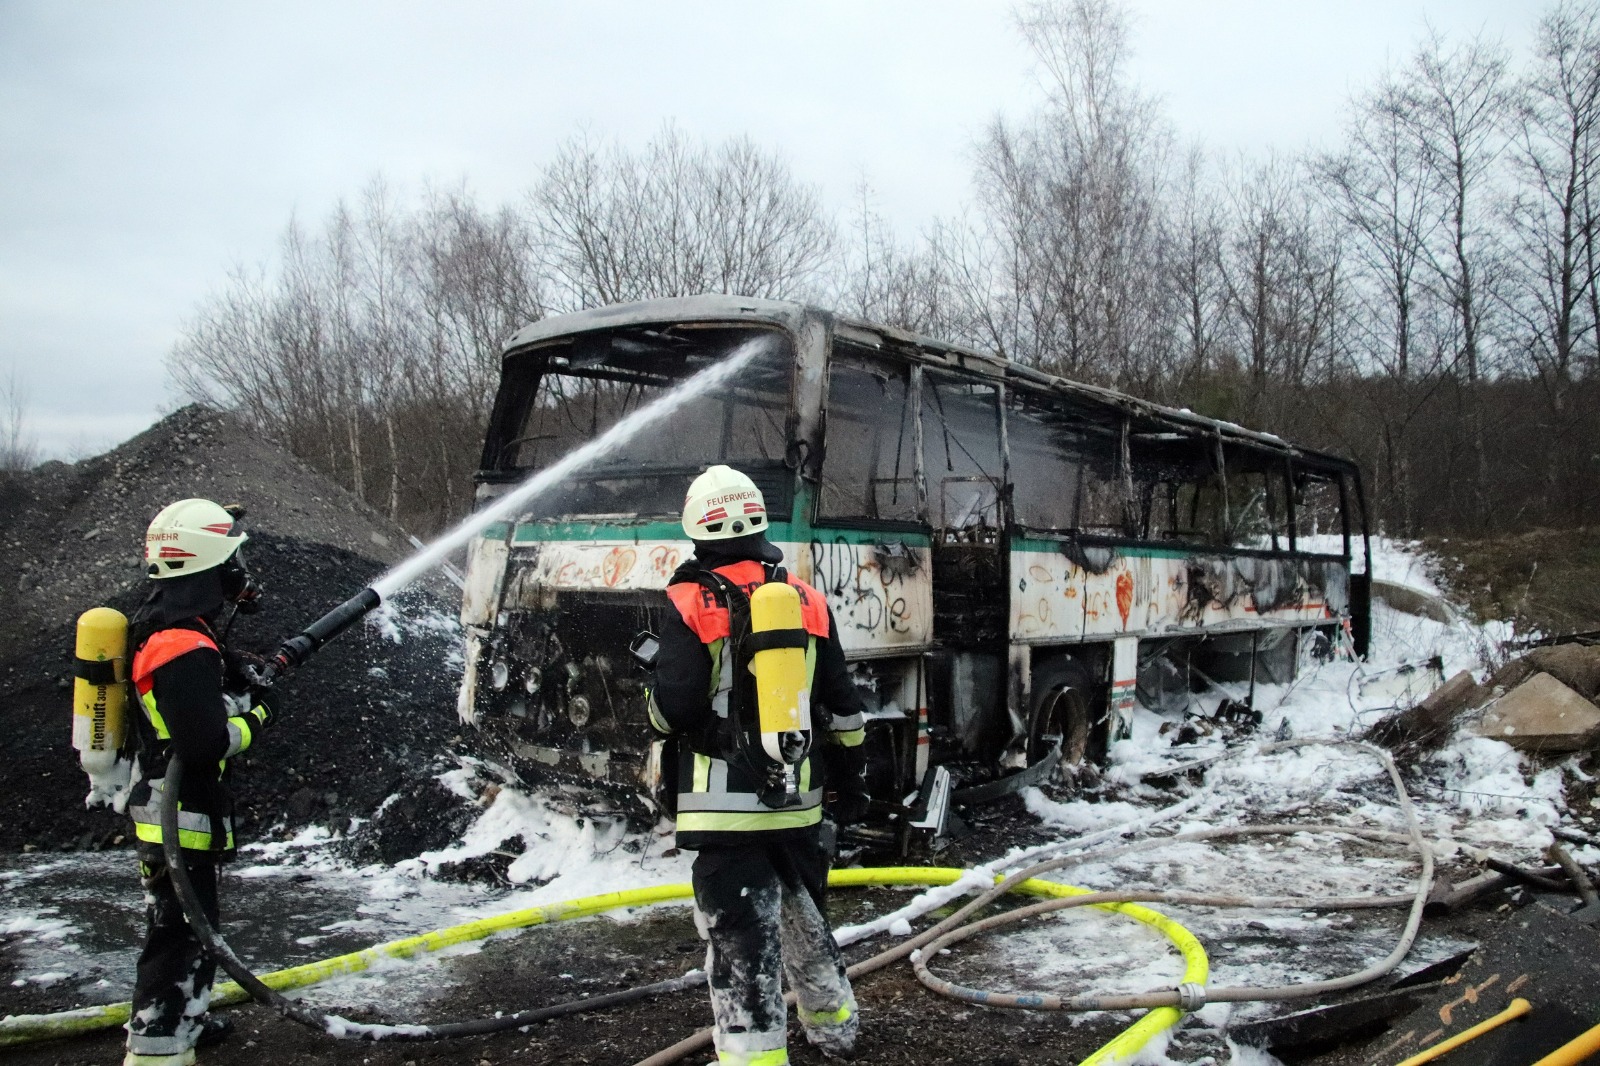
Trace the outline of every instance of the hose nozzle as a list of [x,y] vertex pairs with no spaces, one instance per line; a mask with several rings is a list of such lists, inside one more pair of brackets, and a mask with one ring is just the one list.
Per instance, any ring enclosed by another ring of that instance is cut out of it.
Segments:
[[268,663],[265,673],[267,683],[302,663],[329,641],[347,629],[379,605],[382,597],[375,589],[368,587],[327,613],[296,635],[284,641]]

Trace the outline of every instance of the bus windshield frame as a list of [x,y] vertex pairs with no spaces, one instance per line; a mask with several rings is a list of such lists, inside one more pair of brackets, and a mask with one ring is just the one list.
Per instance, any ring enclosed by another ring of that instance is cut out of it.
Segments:
[[683,486],[711,463],[725,463],[745,471],[777,494],[768,507],[780,516],[788,498],[785,462],[794,431],[795,341],[780,327],[747,323],[679,322],[588,332],[552,340],[506,357],[505,378],[487,438],[479,475],[480,483],[515,482],[549,465],[686,380],[734,354],[747,342],[764,344],[732,379],[696,398],[542,497],[526,517],[547,520],[636,514],[642,517],[676,516],[681,508]]

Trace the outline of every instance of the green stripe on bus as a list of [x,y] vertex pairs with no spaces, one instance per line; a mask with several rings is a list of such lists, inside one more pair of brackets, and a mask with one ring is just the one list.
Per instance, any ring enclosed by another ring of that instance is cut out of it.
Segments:
[[620,541],[637,542],[647,540],[687,540],[682,528],[678,522],[648,521],[635,524],[627,524],[576,522],[534,522],[518,524],[512,536],[512,543],[533,543],[551,541]]
[[[633,525],[559,522],[518,524],[512,537],[512,544],[585,541],[637,543],[643,541],[687,541],[680,524],[668,522],[650,522]],[[774,542],[818,542],[824,544],[874,545],[898,541],[912,548],[928,548],[931,543],[930,534],[918,531],[867,530],[856,528],[813,528],[774,522],[768,530],[768,539]],[[485,529],[484,539],[504,540],[507,534],[504,524]]]
[[809,541],[825,544],[842,543],[854,545],[874,545],[898,542],[913,548],[928,548],[931,544],[931,534],[920,531],[876,530],[857,528],[843,528],[809,527]]
[[[1134,544],[1123,542],[1102,545],[1091,541],[1086,546],[1113,550],[1118,557],[1187,559],[1201,557],[1235,557],[1240,550],[1237,546],[1205,545],[1194,544],[1183,547],[1176,547],[1152,543]],[[1016,536],[1009,539],[1011,551],[1029,551],[1060,554],[1065,544],[1073,543],[1071,538],[1053,539],[1025,536]],[[1338,562],[1339,556],[1301,556],[1285,555],[1286,559],[1307,558]]]
[[[1120,543],[1113,545],[1103,545],[1122,557],[1135,557],[1185,559],[1204,554],[1226,553],[1229,549],[1219,548],[1175,548],[1146,544],[1134,545]],[[1011,551],[1029,551],[1060,554],[1066,544],[1073,543],[1069,538],[1060,540],[1019,536],[1010,538]],[[1090,542],[1086,547],[1098,548],[1103,546]]]

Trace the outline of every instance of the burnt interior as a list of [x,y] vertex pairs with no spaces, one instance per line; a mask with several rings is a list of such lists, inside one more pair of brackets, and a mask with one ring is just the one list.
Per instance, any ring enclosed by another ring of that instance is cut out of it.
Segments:
[[[642,768],[642,750],[651,735],[644,703],[648,676],[627,651],[635,635],[643,630],[659,631],[660,616],[666,605],[659,593],[641,591],[600,593],[566,592],[549,606],[514,608],[503,612],[504,624],[496,627],[479,673],[477,713],[497,720],[517,737],[537,745],[586,753],[610,752],[612,757]],[[628,779],[614,767],[605,775],[615,780]]]
[[785,463],[791,433],[789,397],[795,362],[791,341],[778,330],[678,323],[580,334],[508,356],[482,459],[479,481],[513,481],[550,465],[697,374],[725,359],[744,356],[747,364],[725,382],[702,391],[538,498],[527,518],[608,515],[677,516],[685,484],[709,465],[722,462],[748,472],[776,495],[767,499],[771,510],[791,496]]

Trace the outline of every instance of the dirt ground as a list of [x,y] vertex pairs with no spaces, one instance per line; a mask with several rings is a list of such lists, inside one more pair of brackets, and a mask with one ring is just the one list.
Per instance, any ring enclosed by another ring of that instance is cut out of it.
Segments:
[[[370,1063],[374,1066],[458,1063],[516,1063],[531,1066],[628,1066],[711,1023],[706,991],[696,989],[608,1011],[542,1023],[520,1031],[439,1043],[357,1044],[335,1042],[254,1005],[228,1011],[240,1029],[231,1041],[201,1054],[201,1062],[259,1066],[289,1062],[312,1064]],[[461,991],[436,1005],[436,1020],[477,1017],[668,978],[702,963],[703,949],[683,911],[628,926],[624,936],[604,921],[534,930],[457,962]],[[1075,1063],[1123,1026],[1103,1018],[1076,1028],[1066,1015],[969,1010],[931,997],[903,963],[856,982],[863,1009],[859,1061],[897,1066],[958,1063],[969,1066]],[[116,1062],[122,1044],[119,1030],[97,1036],[11,1051],[4,1059],[19,1066],[84,1066]],[[791,1061],[806,1066],[828,1061],[806,1045],[796,1025],[791,1028]],[[708,1050],[683,1061],[701,1063],[714,1057]]]
[[1487,538],[1430,538],[1425,544],[1441,561],[1441,577],[1454,596],[1465,602],[1479,619],[1512,619],[1520,632],[1538,631],[1548,635],[1600,630],[1600,528],[1570,530],[1536,530]]
[[[381,1018],[366,1010],[330,1008],[355,1021],[383,1022],[460,1020],[569,1000],[673,977],[702,964],[704,948],[683,908],[662,908],[623,926],[604,918],[539,927],[489,941],[482,951],[449,960],[449,988],[419,1012],[399,1009]],[[705,990],[694,989],[610,1010],[546,1022],[500,1034],[445,1042],[359,1044],[337,1042],[253,1004],[226,1010],[238,1027],[231,1041],[201,1053],[200,1062],[258,1066],[288,1062],[328,1066],[351,1063],[391,1066],[456,1063],[543,1066],[628,1066],[678,1041],[711,1021]],[[952,1003],[923,989],[906,963],[900,962],[855,981],[862,1012],[859,1061],[890,1066],[1051,1066],[1077,1063],[1128,1025],[1130,1016],[989,1010]],[[963,865],[1033,839],[1037,824],[1016,805],[1000,805],[984,815],[976,833],[934,857],[940,865]],[[98,1035],[13,1049],[2,1057],[17,1066],[88,1066],[119,1061],[121,1030],[109,1030]],[[1516,916],[1516,909],[1498,899],[1426,923],[1424,937],[1477,941]],[[1227,1061],[1229,1050],[1215,1031],[1192,1025],[1177,1033],[1168,1053],[1184,1061]],[[902,902],[865,891],[835,891],[829,909],[835,925],[860,921]],[[818,1066],[827,1060],[807,1046],[791,1016],[791,1059],[799,1066]],[[967,947],[957,946],[939,970],[959,980]],[[852,963],[882,949],[882,941],[871,941],[846,950]],[[29,1009],[49,1010],[49,990],[39,990]],[[1345,1049],[1341,1062],[1361,1062],[1360,1045]],[[1297,1003],[1274,1008],[1274,1015],[1310,1005]],[[709,1061],[704,1052],[682,1060],[693,1064]],[[1342,998],[1371,992],[1387,981]]]

